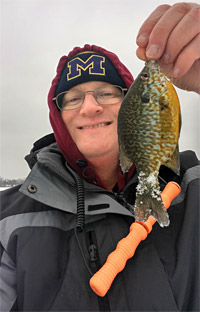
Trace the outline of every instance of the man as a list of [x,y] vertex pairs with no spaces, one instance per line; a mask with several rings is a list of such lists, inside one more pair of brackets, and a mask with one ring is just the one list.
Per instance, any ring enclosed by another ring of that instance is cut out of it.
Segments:
[[[176,180],[182,186],[182,192],[169,209],[170,226],[163,229],[156,224],[151,234],[139,246],[133,258],[129,260],[125,268],[116,278],[107,295],[101,298],[92,291],[89,285],[89,279],[104,263],[107,257],[116,246],[117,242],[128,234],[130,224],[135,220],[128,207],[134,204],[137,175],[134,164],[126,175],[122,176],[118,159],[117,116],[124,94],[133,81],[132,75],[113,53],[96,46],[86,45],[82,48],[76,48],[60,60],[48,97],[50,112],[50,119],[55,134],[44,137],[35,143],[30,155],[26,158],[32,170],[24,184],[5,191],[2,196],[2,214],[1,235],[2,239],[1,282],[1,311],[179,311],[199,311],[198,272],[199,263],[198,258],[198,220],[199,162],[193,152],[180,153],[181,169],[180,177],[164,166],[160,169],[160,184],[161,190],[169,180]],[[157,59],[160,64],[176,85],[184,89],[199,92],[199,56],[198,51],[199,29],[197,15],[199,11],[198,4],[180,3],[171,7],[166,5],[158,7],[146,21],[140,29],[137,41],[139,46],[137,53],[141,59]]]

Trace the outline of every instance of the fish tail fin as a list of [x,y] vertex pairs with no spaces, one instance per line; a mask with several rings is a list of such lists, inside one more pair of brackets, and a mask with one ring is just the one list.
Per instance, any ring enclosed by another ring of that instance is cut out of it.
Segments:
[[161,198],[160,191],[158,190],[153,191],[152,189],[150,190],[145,192],[141,194],[137,194],[134,209],[134,216],[137,221],[143,222],[147,220],[150,215],[152,215],[158,222],[161,227],[168,226],[169,224],[169,217]]

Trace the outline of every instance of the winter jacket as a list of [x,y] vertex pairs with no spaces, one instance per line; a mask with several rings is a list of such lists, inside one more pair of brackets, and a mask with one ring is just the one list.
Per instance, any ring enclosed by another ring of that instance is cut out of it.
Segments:
[[[156,222],[152,231],[145,240],[140,243],[133,257],[129,259],[123,271],[118,274],[105,297],[98,297],[89,286],[89,279],[105,262],[109,254],[115,249],[118,242],[129,233],[129,228],[134,219],[130,209],[135,200],[135,190],[137,183],[136,171],[121,193],[111,192],[84,180],[71,168],[62,155],[52,136],[48,136],[37,144],[32,153],[27,159],[32,169],[29,175],[23,184],[2,192],[1,233],[1,311],[199,311],[199,215],[199,162],[192,151],[180,152],[181,172],[180,176],[175,175],[169,168],[162,166],[160,170],[159,181],[162,190],[168,181],[177,181],[181,186],[182,192],[172,203],[168,210],[170,219],[170,226],[162,229]],[[77,226],[81,227],[82,231],[76,231]],[[80,209],[77,214],[77,205]]]

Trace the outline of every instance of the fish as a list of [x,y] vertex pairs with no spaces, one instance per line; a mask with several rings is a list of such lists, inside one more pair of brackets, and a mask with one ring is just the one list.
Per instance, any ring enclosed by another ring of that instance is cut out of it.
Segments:
[[178,143],[180,135],[181,123],[181,113],[179,100],[175,89],[172,83],[166,76],[159,65],[156,60],[150,60],[146,62],[144,67],[128,90],[122,102],[118,116],[118,131],[119,157],[121,168],[123,173],[127,172],[134,162],[138,176],[138,183],[136,189],[136,199],[132,210],[136,221],[145,222],[151,214],[156,219],[161,227],[168,226],[170,222],[169,217],[162,201],[158,175],[161,165],[166,166],[174,171],[178,176],[180,172],[179,150]]

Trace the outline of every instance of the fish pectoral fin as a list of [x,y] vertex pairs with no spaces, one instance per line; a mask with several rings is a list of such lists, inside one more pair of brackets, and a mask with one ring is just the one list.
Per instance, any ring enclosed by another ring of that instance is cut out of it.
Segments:
[[160,96],[159,101],[159,103],[161,111],[169,107],[169,103],[167,97],[165,93],[164,93]]
[[119,150],[120,154],[120,165],[124,174],[126,172],[129,170],[133,163],[126,155],[122,147],[120,146]]
[[180,166],[179,153],[179,149],[178,144],[175,150],[170,159],[163,164],[164,165],[173,170],[176,174],[180,175]]

